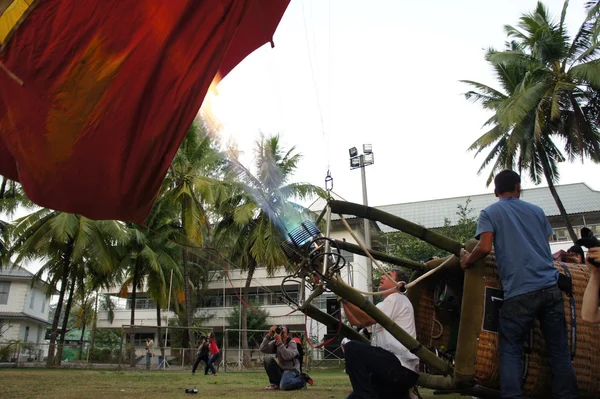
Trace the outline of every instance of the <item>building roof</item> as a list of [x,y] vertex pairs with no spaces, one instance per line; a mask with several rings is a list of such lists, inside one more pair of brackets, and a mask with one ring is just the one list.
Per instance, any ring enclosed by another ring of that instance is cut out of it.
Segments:
[[[481,210],[498,200],[493,193],[422,201],[379,206],[375,208],[429,228],[435,228],[444,226],[445,219],[449,220],[451,225],[457,223],[460,218],[457,214],[459,205],[464,206],[469,198],[471,201],[467,207],[470,217],[478,217]],[[575,184],[557,185],[556,190],[563,203],[568,214],[577,214],[600,211],[600,192],[593,190],[584,183],[573,183]],[[522,190],[521,199],[534,204],[540,206],[548,217],[561,215],[548,187],[537,187]],[[383,232],[395,231],[394,229],[378,223]]]
[[47,320],[33,316],[30,315],[23,312],[0,312],[0,318],[15,319],[29,319],[33,321],[49,325],[53,324]]
[[30,279],[34,277],[32,273],[21,267],[10,264],[6,265],[0,265],[0,277],[8,277],[23,278]]

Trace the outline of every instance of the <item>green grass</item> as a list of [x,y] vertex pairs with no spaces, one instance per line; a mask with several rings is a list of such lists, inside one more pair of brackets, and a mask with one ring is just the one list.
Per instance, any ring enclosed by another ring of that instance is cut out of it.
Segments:
[[[341,370],[316,371],[310,374],[316,384],[300,391],[282,392],[264,391],[264,387],[268,384],[266,374],[258,372],[235,372],[219,373],[216,377],[199,375],[192,376],[190,372],[168,371],[102,371],[94,370],[0,369],[2,399],[22,399],[33,398],[56,399],[104,398],[113,399],[156,399],[201,397],[239,399],[260,399],[268,397],[303,399],[345,399],[352,389],[347,375]],[[434,396],[430,390],[420,390],[425,399],[439,398],[454,399],[460,396]],[[185,388],[197,388],[200,395],[194,396],[185,393]]]

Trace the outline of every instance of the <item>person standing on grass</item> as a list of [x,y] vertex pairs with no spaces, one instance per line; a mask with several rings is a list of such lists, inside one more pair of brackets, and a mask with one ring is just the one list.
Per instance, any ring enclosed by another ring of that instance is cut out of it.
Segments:
[[152,339],[153,338],[148,337],[147,336],[145,345],[146,347],[146,369],[149,370],[151,365],[151,359],[153,356],[153,349],[154,343]]
[[199,364],[202,359],[204,361],[206,365],[208,365],[209,359],[209,343],[205,336],[201,336],[197,356],[194,363],[192,370],[192,375],[194,375],[197,368]]
[[214,332],[209,333],[209,347],[210,357],[206,365],[205,370],[205,375],[207,375],[210,368],[212,376],[216,376],[216,370],[214,364],[220,359],[221,355],[220,351],[217,344],[216,339]]

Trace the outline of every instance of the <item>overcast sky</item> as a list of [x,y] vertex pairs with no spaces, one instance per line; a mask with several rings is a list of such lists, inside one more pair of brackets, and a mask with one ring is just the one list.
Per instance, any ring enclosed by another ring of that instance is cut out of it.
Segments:
[[[309,182],[323,187],[328,167],[334,180],[334,191],[349,201],[362,202],[360,170],[349,170],[348,148],[368,143],[373,145],[375,163],[366,169],[369,205],[379,205],[491,192],[484,184],[490,170],[478,176],[477,171],[483,159],[466,150],[483,132],[482,125],[489,116],[479,105],[468,102],[462,94],[469,88],[458,80],[467,79],[498,87],[491,70],[483,59],[487,47],[502,48],[506,38],[503,25],[516,25],[521,14],[534,9],[536,2],[531,0],[484,1],[478,0],[432,1],[422,2],[410,1],[292,0],[274,36],[275,49],[265,45],[249,56],[220,83],[217,95],[209,94],[207,101],[221,126],[223,141],[232,140],[246,153],[245,161],[250,162],[253,142],[261,131],[267,134],[280,133],[286,148],[295,145],[303,158],[294,180]],[[585,166],[580,163],[560,165],[561,183],[585,182],[594,189],[599,189],[600,167],[588,161]],[[570,35],[577,31],[584,17],[583,1],[571,1],[566,18]],[[545,1],[553,15],[560,16],[562,1]],[[532,183],[524,181],[524,188],[533,187]]]

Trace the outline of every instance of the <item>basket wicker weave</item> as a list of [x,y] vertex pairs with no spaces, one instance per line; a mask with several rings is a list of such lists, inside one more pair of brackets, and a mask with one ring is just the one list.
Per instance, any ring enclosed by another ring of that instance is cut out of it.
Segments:
[[[589,278],[589,272],[586,265],[569,263],[565,264],[569,269],[572,279],[576,309],[576,354],[573,362],[581,398],[600,398],[600,349],[600,327],[582,321],[580,316],[584,292]],[[418,340],[429,349],[448,347],[451,334],[451,326],[435,307],[433,294],[436,283],[444,279],[444,275],[440,275],[422,285],[418,301],[415,305],[415,311]],[[533,332],[533,344],[527,358],[527,365],[524,391],[527,396],[533,398],[551,398],[551,376],[543,337],[537,320]],[[494,389],[499,389],[499,373],[498,334],[483,330],[482,325],[477,344],[474,378],[477,384]],[[486,259],[486,270],[483,284],[488,287],[501,288],[493,254]],[[565,294],[564,299],[566,316],[569,333],[569,346],[571,341],[571,313],[568,298]],[[439,334],[439,326],[435,319],[441,323],[443,331],[439,338],[434,337]],[[564,274],[560,263],[555,263],[555,267]],[[472,306],[481,306],[480,303]],[[434,373],[433,369],[428,372]]]

